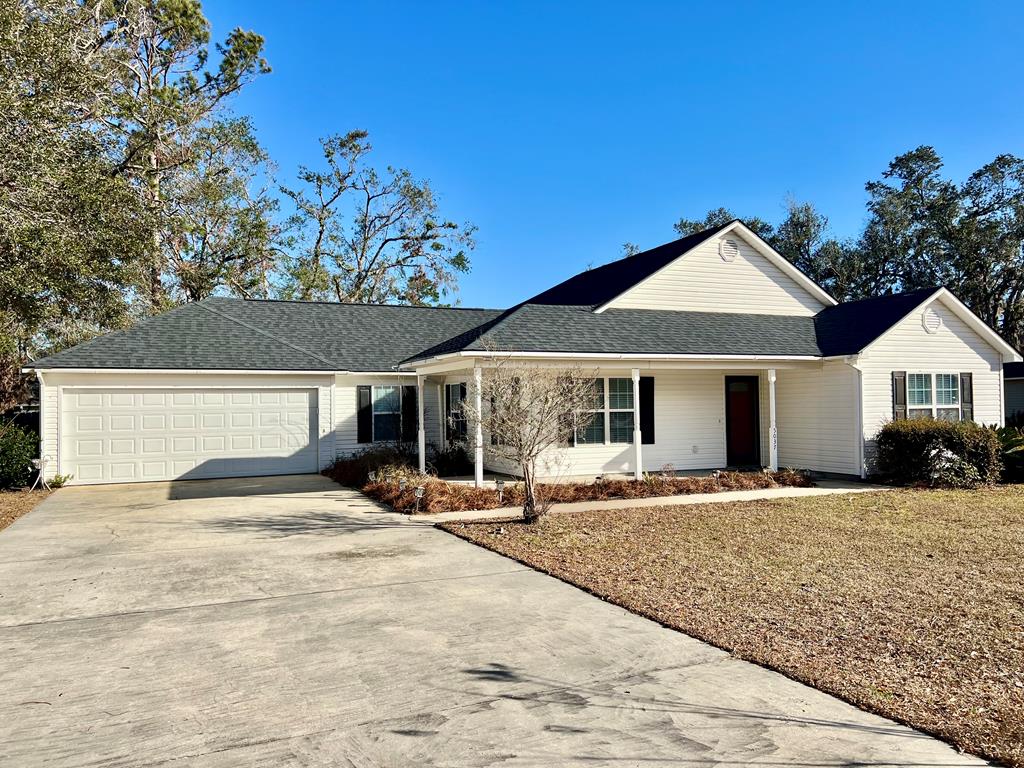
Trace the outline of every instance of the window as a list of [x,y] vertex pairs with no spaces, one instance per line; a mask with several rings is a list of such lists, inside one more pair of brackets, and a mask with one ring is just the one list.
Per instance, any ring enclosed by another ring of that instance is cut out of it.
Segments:
[[908,414],[911,418],[932,417],[932,378],[930,374],[908,374],[907,381]]
[[465,383],[446,384],[446,440],[450,443],[464,443],[467,439],[467,423],[463,405],[466,398],[467,388]]
[[401,389],[397,386],[374,386],[372,390],[373,442],[398,442],[401,436]]
[[599,444],[609,443],[616,444],[627,444],[633,442],[634,417],[634,395],[632,378],[599,378],[593,380],[594,393],[592,403],[588,413],[592,414],[590,421],[576,432],[576,445]]
[[908,418],[933,418],[949,421],[961,421],[960,384],[960,374],[950,373],[929,374],[925,373],[908,373],[907,378]]
[[959,376],[955,374],[936,374],[936,417],[941,420],[960,421],[960,389]]
[[634,396],[632,379],[624,378],[612,378],[608,380],[609,392],[609,443],[633,443]]
[[576,432],[576,445],[591,444],[603,444],[605,440],[605,379],[593,379],[593,391],[590,409],[586,412],[592,414],[588,422]]

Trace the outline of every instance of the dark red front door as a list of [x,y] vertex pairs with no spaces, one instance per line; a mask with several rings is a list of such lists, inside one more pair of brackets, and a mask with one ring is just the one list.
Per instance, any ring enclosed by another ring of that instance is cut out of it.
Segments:
[[727,462],[729,466],[751,466],[760,464],[759,411],[759,380],[757,376],[727,376],[725,380],[726,402]]

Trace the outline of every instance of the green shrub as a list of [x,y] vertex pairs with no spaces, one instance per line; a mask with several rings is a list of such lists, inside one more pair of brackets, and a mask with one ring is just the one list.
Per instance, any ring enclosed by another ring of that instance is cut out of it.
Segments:
[[877,435],[876,473],[884,480],[898,484],[964,488],[994,483],[999,480],[1002,467],[1000,439],[995,429],[970,422],[951,422],[929,419],[904,419],[887,423]]
[[37,453],[38,439],[35,433],[25,430],[13,423],[0,425],[0,488],[5,489],[27,485],[35,472],[32,462]]
[[1002,479],[1009,483],[1019,483],[1024,482],[1024,430],[1014,426],[1006,426],[997,430],[1001,446],[1001,456],[1003,464]]

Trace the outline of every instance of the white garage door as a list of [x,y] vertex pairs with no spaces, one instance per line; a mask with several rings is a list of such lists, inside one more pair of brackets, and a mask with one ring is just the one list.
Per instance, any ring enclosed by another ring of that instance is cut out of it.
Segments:
[[61,393],[62,430],[60,472],[72,475],[74,483],[100,483],[270,475],[314,472],[318,470],[316,439],[316,389],[84,389],[67,388]]

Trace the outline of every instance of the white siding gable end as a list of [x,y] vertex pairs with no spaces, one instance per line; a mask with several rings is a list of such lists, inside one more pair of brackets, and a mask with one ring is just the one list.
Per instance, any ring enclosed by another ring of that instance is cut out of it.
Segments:
[[630,288],[597,310],[617,308],[810,316],[835,303],[826,293],[739,223],[685,253],[663,268]]

